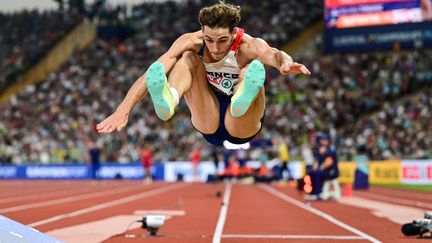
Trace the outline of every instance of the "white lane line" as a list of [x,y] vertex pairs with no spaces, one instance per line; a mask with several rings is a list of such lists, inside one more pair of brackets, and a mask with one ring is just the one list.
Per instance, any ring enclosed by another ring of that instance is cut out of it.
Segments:
[[364,240],[364,238],[359,236],[346,236],[318,235],[257,235],[237,234],[226,234],[222,235],[222,238],[253,238],[258,239],[256,238],[271,239],[323,239],[342,240]]
[[162,193],[186,186],[186,184],[171,184],[171,185],[160,187],[159,188],[144,192],[141,193],[105,203],[100,204],[90,207],[79,210],[69,213],[59,215],[40,221],[29,224],[30,227],[35,227],[53,222],[63,219],[77,216],[89,213],[95,211],[122,204],[147,197]]
[[377,239],[365,233],[350,226],[323,212],[315,208],[310,207],[299,201],[286,195],[287,194],[282,193],[267,185],[260,185],[261,188],[266,191],[288,202],[306,210],[323,218],[343,228],[372,242],[376,243],[380,242],[382,242]]
[[220,243],[224,226],[228,209],[230,197],[231,193],[232,185],[231,183],[227,183],[225,187],[225,190],[223,199],[223,203],[221,207],[220,213],[216,227],[213,237],[213,243]]
[[93,192],[85,194],[78,196],[73,196],[65,198],[51,200],[28,204],[12,207],[1,209],[0,210],[0,214],[24,210],[41,207],[56,205],[64,203],[68,203],[76,201],[84,200],[98,197],[117,193],[130,191],[136,189],[141,185],[132,187],[131,189],[130,185],[125,185],[127,186],[122,186],[121,188],[110,190],[99,192]]

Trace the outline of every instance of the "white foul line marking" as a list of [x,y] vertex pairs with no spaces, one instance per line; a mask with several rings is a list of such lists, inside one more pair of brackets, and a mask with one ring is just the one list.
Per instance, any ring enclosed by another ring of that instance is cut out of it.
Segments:
[[185,186],[187,184],[173,184],[166,186],[162,187],[135,195],[116,200],[86,208],[69,213],[59,215],[40,221],[29,224],[30,227],[35,227],[49,223],[63,219],[85,214],[88,213],[99,210],[118,205],[130,202],[136,200],[151,196],[172,190]]
[[307,206],[303,203],[293,198],[292,198],[285,194],[278,191],[271,187],[267,185],[261,185],[260,187],[264,190],[288,202],[306,210],[323,218],[339,226],[360,236],[372,242],[377,243],[378,243],[382,242],[378,240],[371,236],[352,227],[321,211],[317,209]]
[[187,213],[183,210],[139,210],[134,212],[135,215],[157,215],[174,216],[183,216]]
[[323,239],[342,240],[364,240],[364,238],[359,236],[342,236],[322,235],[256,235],[236,234],[226,234],[222,235],[222,238],[255,238],[276,239]]
[[224,226],[226,219],[230,197],[232,187],[232,183],[230,183],[226,184],[223,200],[223,204],[221,207],[220,213],[213,238],[213,243],[220,243]]

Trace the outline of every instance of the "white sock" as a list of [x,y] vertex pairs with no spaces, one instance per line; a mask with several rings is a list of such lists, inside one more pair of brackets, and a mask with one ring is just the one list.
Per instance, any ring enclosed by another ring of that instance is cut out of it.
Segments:
[[179,97],[178,93],[176,89],[172,87],[169,88],[169,89],[171,93],[174,100],[175,105],[178,105],[179,101]]

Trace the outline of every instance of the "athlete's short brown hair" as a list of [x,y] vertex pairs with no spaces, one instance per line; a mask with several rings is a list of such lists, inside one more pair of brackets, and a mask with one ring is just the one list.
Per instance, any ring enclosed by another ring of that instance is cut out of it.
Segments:
[[233,30],[241,20],[240,11],[241,10],[240,6],[236,6],[231,4],[228,4],[223,1],[219,1],[219,3],[206,7],[202,8],[199,13],[198,20],[202,27],[207,26],[211,28],[229,28],[230,31],[234,31]]

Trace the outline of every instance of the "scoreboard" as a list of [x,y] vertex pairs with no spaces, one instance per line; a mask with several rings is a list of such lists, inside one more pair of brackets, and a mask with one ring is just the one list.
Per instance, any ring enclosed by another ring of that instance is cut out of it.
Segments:
[[415,47],[420,48],[432,45],[432,0],[324,0],[324,6],[325,38],[326,51],[329,52],[339,51],[389,49],[393,47],[396,42],[403,47]]

